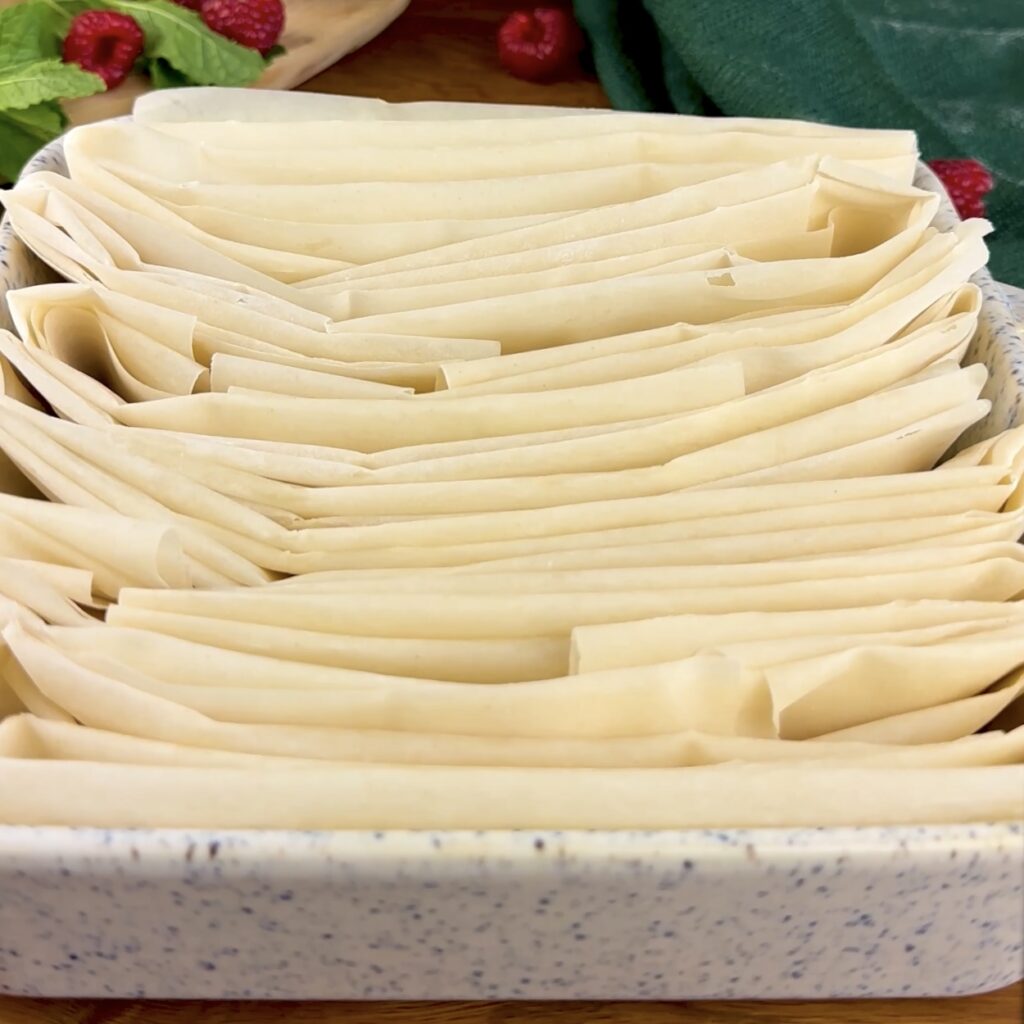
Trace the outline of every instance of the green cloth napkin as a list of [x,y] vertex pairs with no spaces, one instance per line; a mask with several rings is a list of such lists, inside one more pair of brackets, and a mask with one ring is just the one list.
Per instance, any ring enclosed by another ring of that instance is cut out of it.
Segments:
[[924,159],[972,157],[987,165],[997,181],[985,204],[997,231],[990,238],[993,272],[1002,280],[1024,286],[1024,0],[591,0],[575,0],[575,14],[591,40],[596,71],[615,108],[802,119],[858,126],[916,129]]

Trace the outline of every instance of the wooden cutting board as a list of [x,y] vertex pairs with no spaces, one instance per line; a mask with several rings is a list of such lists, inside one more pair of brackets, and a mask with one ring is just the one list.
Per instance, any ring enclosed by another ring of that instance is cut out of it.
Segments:
[[[305,82],[376,36],[403,12],[410,0],[286,0],[286,24],[281,42],[287,51],[275,59],[255,85],[260,88],[289,89]],[[132,76],[111,92],[63,103],[72,124],[81,124],[129,113],[136,97],[149,89],[149,80],[143,76]],[[0,0],[0,7],[11,6],[19,0]]]

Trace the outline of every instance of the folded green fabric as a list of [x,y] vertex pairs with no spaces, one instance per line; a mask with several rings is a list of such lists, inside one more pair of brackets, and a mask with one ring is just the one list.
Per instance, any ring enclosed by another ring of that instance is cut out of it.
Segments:
[[1024,286],[1024,0],[693,0],[574,0],[577,18],[591,39],[596,70],[615,108],[802,119],[868,127],[915,128],[924,159],[973,157],[992,170],[997,186],[985,202],[997,232],[991,237],[993,272],[1001,279]]

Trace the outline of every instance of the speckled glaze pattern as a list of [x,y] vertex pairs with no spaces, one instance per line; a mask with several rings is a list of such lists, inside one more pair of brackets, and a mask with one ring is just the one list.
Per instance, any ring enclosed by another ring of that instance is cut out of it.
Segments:
[[[1024,824],[1010,823],[967,827],[641,832],[219,832],[0,827],[0,993],[63,997],[318,999],[602,999],[827,998],[960,995],[1000,988],[1024,975]],[[984,271],[976,279],[986,294],[982,323],[970,354],[991,366],[993,408],[981,436],[1022,420],[1024,347],[1006,296]],[[50,280],[50,273],[0,224],[0,291]],[[58,143],[38,154],[30,169],[66,172]],[[923,167],[917,183],[942,191],[934,177]],[[956,216],[946,202],[938,226],[947,227]]]
[[0,990],[40,995],[294,999],[807,998],[962,994],[1001,987],[1019,978],[1024,930],[1024,833],[1019,825],[993,827],[656,832],[304,833],[0,829]]

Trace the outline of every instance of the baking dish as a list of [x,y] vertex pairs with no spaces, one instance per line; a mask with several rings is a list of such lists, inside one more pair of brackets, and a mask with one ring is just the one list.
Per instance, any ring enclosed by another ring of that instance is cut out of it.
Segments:
[[[622,999],[815,998],[958,995],[1003,987],[1024,975],[1024,822],[969,826],[645,832],[233,832],[0,827],[0,993],[66,997],[322,999]],[[989,364],[992,411],[965,442],[1024,421],[1024,345],[1000,287],[983,271],[975,278],[986,299],[970,358]],[[0,225],[0,292],[53,279],[51,273]],[[65,171],[58,142],[39,153],[29,170]],[[921,167],[917,184],[942,191],[930,172]],[[946,228],[956,215],[945,202],[937,222]]]

